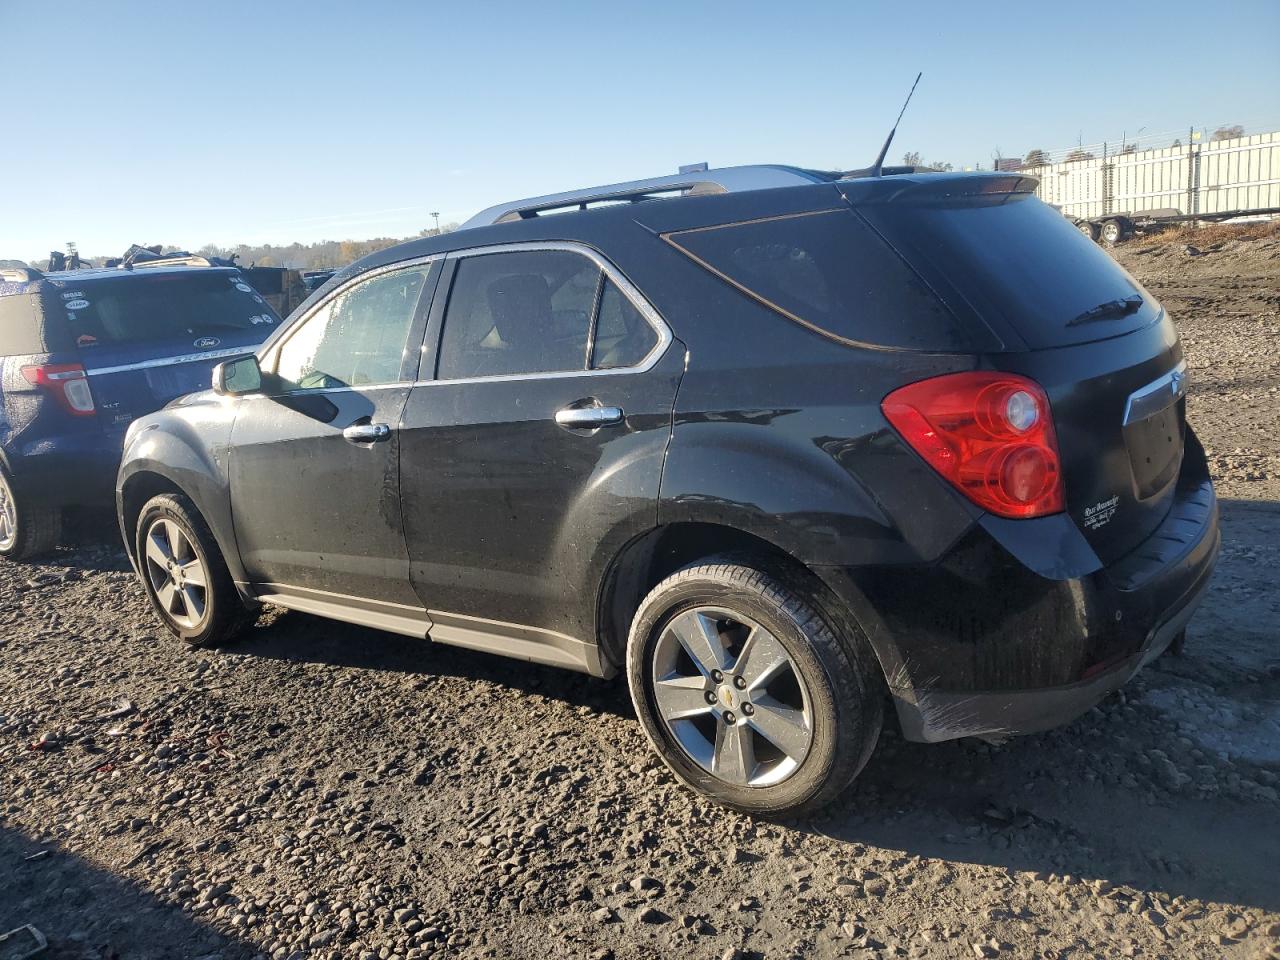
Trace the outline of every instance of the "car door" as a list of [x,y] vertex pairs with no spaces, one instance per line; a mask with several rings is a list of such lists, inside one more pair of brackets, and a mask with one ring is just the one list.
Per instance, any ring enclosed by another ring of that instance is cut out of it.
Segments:
[[232,435],[229,470],[234,525],[242,563],[257,592],[285,605],[423,635],[421,608],[411,587],[400,512],[400,418],[416,372],[427,304],[439,272],[438,258],[374,271],[337,289],[283,336],[262,358],[264,393],[241,398]]
[[608,558],[627,540],[654,526],[663,455],[670,437],[671,413],[684,359],[662,319],[618,270],[595,252],[572,244],[545,243],[473,250],[451,256],[432,313],[423,377],[410,394],[402,423],[401,452],[404,519],[413,583],[431,618],[433,639],[594,672],[596,588]]

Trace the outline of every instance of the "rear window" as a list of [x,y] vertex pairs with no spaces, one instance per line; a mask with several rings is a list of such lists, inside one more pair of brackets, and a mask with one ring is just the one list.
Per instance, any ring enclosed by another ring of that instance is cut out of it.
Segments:
[[966,351],[988,347],[988,332],[965,330],[922,281],[857,215],[847,209],[735,223],[671,233],[664,238],[713,273],[782,315],[826,335],[850,344],[935,351]]
[[[922,272],[937,271],[983,318],[1012,329],[1034,349],[1086,342],[1116,336],[1148,325],[1156,316],[1156,305],[1147,298],[1127,311],[1117,303],[1143,295],[1142,288],[1102,249],[1079,232],[1061,213],[1029,194],[1005,194],[932,201],[891,203],[859,207],[864,216]],[[1115,303],[1115,309],[1097,309]]]
[[263,339],[280,321],[270,306],[236,273],[192,273],[163,275],[137,275],[95,283],[86,283],[59,293],[73,341],[82,349],[91,349],[96,345],[198,338],[261,328]]

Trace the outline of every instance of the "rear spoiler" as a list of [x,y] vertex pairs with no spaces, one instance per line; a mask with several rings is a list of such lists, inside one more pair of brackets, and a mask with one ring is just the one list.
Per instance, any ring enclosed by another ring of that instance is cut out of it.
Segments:
[[843,179],[835,183],[850,203],[865,202],[924,202],[966,197],[1033,194],[1039,183],[1038,178],[1016,173],[979,172],[975,173],[931,173],[917,177],[913,176],[888,178]]

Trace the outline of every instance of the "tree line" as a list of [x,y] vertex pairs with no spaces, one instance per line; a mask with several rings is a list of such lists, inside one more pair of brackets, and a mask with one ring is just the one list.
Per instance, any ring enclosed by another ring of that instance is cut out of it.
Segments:
[[[424,229],[409,237],[381,237],[364,240],[324,240],[306,244],[296,242],[285,245],[263,244],[259,245],[243,244],[224,246],[209,244],[194,251],[170,244],[161,244],[162,253],[190,252],[209,257],[236,258],[237,263],[244,266],[287,267],[304,271],[337,269],[375,252],[412,240],[448,233],[458,228],[458,223],[448,223],[437,229],[433,227]],[[108,260],[122,255],[118,253],[89,256],[78,254],[81,265],[102,265]],[[47,258],[28,264],[42,270],[48,270],[51,261]],[[20,261],[4,261],[1,265],[20,265]],[[73,252],[75,244],[68,244],[69,252]]]
[[337,269],[368,255],[410,240],[436,236],[456,230],[459,224],[451,223],[439,228],[427,228],[410,237],[381,237],[364,240],[325,240],[307,244],[296,242],[281,246],[269,244],[256,245],[242,244],[226,247],[209,244],[194,252],[204,256],[236,257],[239,264],[247,266],[288,267],[303,270],[318,270]]

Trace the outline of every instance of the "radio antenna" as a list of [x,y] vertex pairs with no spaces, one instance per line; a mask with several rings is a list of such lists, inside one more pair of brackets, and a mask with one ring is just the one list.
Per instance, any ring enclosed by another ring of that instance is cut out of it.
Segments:
[[868,175],[876,177],[882,176],[883,165],[888,151],[894,138],[898,126],[922,75],[922,70],[916,77],[900,112],[879,154]]

